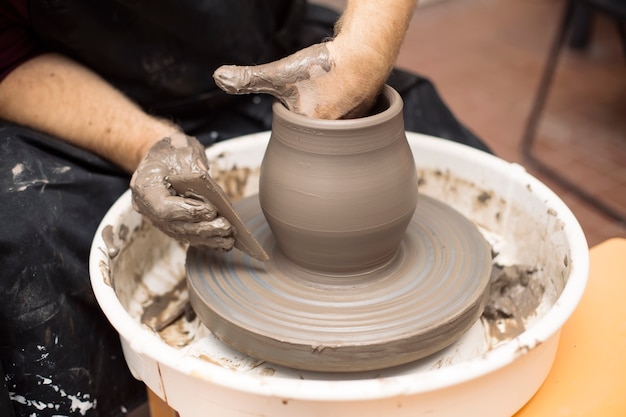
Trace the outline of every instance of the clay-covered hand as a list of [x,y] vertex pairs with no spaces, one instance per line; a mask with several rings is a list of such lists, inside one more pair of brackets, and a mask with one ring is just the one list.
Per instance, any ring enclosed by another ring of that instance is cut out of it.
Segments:
[[168,182],[168,176],[189,174],[208,175],[208,162],[204,148],[197,140],[182,133],[176,133],[157,142],[150,148],[134,173],[130,185],[134,208],[149,219],[155,226],[171,237],[194,246],[204,246],[221,250],[230,250],[234,244],[233,230],[229,222],[218,214],[215,207],[209,202],[192,195],[177,195]]
[[308,47],[280,60],[257,66],[240,66],[226,65],[217,69],[213,76],[218,86],[228,93],[233,94],[262,93],[271,94],[281,101],[289,110],[309,117],[325,119],[355,118],[364,115],[373,104],[387,75],[387,70],[382,74],[370,73],[375,70],[373,66],[367,66],[351,55],[339,53],[340,48],[333,40]]
[[416,0],[395,0],[391,8],[387,0],[348,0],[344,12],[334,28],[335,36],[332,40],[305,48],[283,59],[262,65],[246,67],[226,66],[220,67],[214,74],[217,85],[229,93],[240,94],[256,92],[274,95],[292,111],[309,117],[326,119],[355,118],[366,115],[373,105],[394,64],[417,2]]

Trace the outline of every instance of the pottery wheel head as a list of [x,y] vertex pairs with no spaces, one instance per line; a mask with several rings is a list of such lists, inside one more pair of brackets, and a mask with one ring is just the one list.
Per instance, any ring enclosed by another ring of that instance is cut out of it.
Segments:
[[485,304],[491,268],[490,248],[476,227],[462,215],[443,203],[423,195],[399,249],[390,262],[374,270],[359,274],[332,274],[307,270],[290,262],[277,247],[259,206],[258,195],[235,202],[237,212],[270,256],[270,262],[260,262],[238,251],[223,253],[200,248],[189,248],[187,256],[187,279],[192,306],[204,324],[222,341],[247,355],[292,368],[317,371],[345,372],[381,369],[414,361],[445,348],[462,336],[480,317]]

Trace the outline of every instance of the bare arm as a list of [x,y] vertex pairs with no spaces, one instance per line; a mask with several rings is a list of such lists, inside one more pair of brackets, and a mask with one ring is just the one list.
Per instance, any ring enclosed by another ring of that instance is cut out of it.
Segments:
[[390,70],[396,59],[414,10],[417,5],[417,0],[396,0],[392,2],[385,0],[349,0],[345,10],[335,28],[336,40],[340,40],[348,47],[361,49],[365,51],[369,49],[371,53],[379,56],[378,62],[387,65],[387,69]]
[[[340,68],[345,66],[353,71],[342,73],[342,88],[350,92],[364,87],[366,98],[378,92],[387,78],[395,62],[418,0],[396,0],[392,2],[385,0],[349,0],[346,9],[335,28],[336,35],[334,40],[328,46],[331,55],[335,61],[335,67]],[[338,85],[329,85],[328,88],[336,88]]]
[[332,119],[358,117],[368,111],[393,67],[417,2],[416,0],[397,0],[393,2],[382,0],[349,0],[346,8],[335,29],[335,38],[331,41],[315,45],[276,62],[255,66],[223,66],[214,73],[217,84],[227,92],[237,94],[260,92],[274,95],[293,111],[312,117]]
[[24,63],[9,74],[0,84],[0,117],[59,137],[69,142],[98,154],[119,165],[130,173],[136,169],[141,159],[152,144],[178,130],[175,126],[168,122],[149,116],[122,94],[93,72],[72,60],[57,54],[50,53],[36,57]]
[[228,249],[234,245],[230,223],[218,215],[211,203],[176,195],[167,185],[166,177],[174,173],[203,175],[208,167],[204,147],[195,139],[187,136],[171,123],[152,117],[92,71],[69,59],[57,54],[45,54],[27,61],[11,72],[0,84],[0,117],[61,138],[77,146],[91,151],[134,173],[131,183],[134,206],[164,232],[178,240],[220,249]]

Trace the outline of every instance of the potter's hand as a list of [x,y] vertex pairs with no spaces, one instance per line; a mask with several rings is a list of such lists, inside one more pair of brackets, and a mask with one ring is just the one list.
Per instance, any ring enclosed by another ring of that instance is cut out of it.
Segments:
[[177,195],[168,182],[168,176],[176,175],[195,174],[199,176],[207,173],[208,163],[203,147],[196,139],[179,132],[159,141],[152,146],[140,163],[131,180],[132,199],[134,208],[149,219],[156,227],[177,240],[196,246],[204,246],[216,249],[229,250],[234,246],[234,239],[231,225],[225,218],[217,216],[216,208],[209,202],[190,196]]
[[327,119],[354,118],[366,115],[374,103],[393,66],[416,4],[416,0],[396,0],[391,8],[387,0],[348,0],[345,10],[335,27],[335,37],[331,41],[311,46],[278,61],[263,65],[248,67],[226,66],[218,68],[214,75],[217,85],[229,93],[238,94],[257,92],[274,95],[292,111],[310,117]]
[[256,66],[221,66],[213,75],[218,86],[230,94],[265,93],[273,95],[283,103],[289,110],[309,117],[327,119],[352,118],[363,116],[372,105],[387,75],[376,77],[363,73],[366,66],[358,60],[350,59],[350,55],[337,56],[338,45],[331,41],[306,48],[278,61]]

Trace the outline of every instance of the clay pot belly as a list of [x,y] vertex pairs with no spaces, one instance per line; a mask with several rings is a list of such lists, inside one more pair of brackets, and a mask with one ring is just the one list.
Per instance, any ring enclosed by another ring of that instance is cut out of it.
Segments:
[[262,163],[259,190],[261,207],[279,248],[292,261],[306,268],[329,273],[360,273],[382,266],[391,259],[396,252],[416,207],[417,199],[417,178],[415,164],[405,135],[402,117],[402,101],[397,92],[385,85],[373,114],[363,118],[347,120],[326,120],[312,119],[292,113],[279,103],[274,105],[274,118],[271,138]]

